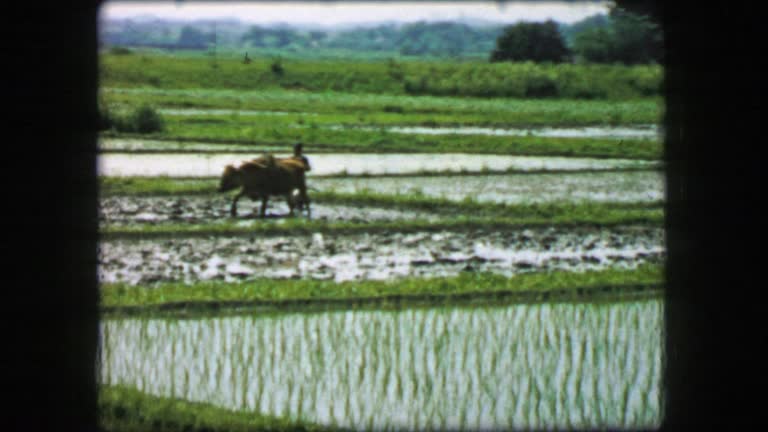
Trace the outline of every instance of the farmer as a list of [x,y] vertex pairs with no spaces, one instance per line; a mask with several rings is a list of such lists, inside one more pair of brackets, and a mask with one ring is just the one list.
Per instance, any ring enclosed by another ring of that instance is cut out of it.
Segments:
[[299,160],[304,163],[306,167],[305,171],[310,171],[311,167],[309,162],[307,158],[303,155],[303,144],[301,143],[296,143],[293,148],[294,152],[293,157],[293,159]]

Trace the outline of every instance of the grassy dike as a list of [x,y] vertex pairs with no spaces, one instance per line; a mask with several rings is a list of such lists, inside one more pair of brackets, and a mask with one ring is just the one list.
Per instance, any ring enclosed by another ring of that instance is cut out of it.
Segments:
[[305,310],[315,308],[372,306],[379,308],[384,306],[457,304],[462,305],[491,304],[503,302],[600,301],[617,301],[645,296],[660,295],[663,284],[663,266],[647,264],[635,270],[607,270],[578,273],[564,271],[540,273],[529,273],[508,277],[486,273],[465,273],[455,277],[427,278],[410,278],[386,281],[360,281],[340,282],[316,280],[263,280],[233,283],[217,281],[201,282],[190,285],[179,283],[161,283],[150,286],[132,286],[121,283],[103,284],[101,290],[101,309],[105,317],[118,317],[127,315],[190,314],[254,308],[265,311]]
[[[409,134],[389,132],[384,129],[366,130],[351,128],[339,130],[321,127],[314,124],[287,123],[286,119],[270,121],[253,121],[245,117],[220,119],[204,117],[165,116],[166,127],[165,131],[143,136],[150,139],[172,141],[192,141],[274,147],[290,149],[293,143],[301,141],[314,151],[366,153],[456,153],[492,154],[527,156],[557,156],[659,160],[662,155],[662,144],[655,140],[632,140],[620,141],[613,139],[587,138],[561,138],[526,136],[452,135]],[[115,137],[140,138],[140,135],[111,132],[103,136]]]
[[232,411],[217,407],[211,404],[191,402],[180,399],[152,396],[124,386],[100,386],[99,391],[98,403],[100,427],[106,432],[128,432],[151,431],[176,432],[210,432],[293,431],[338,431],[340,428],[329,428],[307,423],[301,423],[282,418],[266,416],[260,414]]
[[352,123],[389,124],[504,126],[512,127],[533,126],[567,126],[657,124],[663,116],[664,101],[658,97],[615,100],[481,98],[434,96],[415,96],[388,94],[348,93],[333,91],[312,92],[278,89],[255,90],[251,89],[235,90],[211,87],[202,82],[201,87],[188,89],[147,87],[125,88],[106,87],[101,90],[102,102],[108,106],[121,107],[134,107],[147,104],[160,108],[183,109],[217,109],[250,111],[249,116],[284,116],[295,121],[300,115],[309,124],[348,124]]

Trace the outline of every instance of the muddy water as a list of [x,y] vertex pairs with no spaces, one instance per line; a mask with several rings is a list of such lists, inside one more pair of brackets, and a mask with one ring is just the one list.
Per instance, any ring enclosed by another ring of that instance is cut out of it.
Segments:
[[370,191],[383,194],[406,194],[419,193],[428,196],[455,200],[474,199],[480,202],[517,203],[574,202],[594,201],[601,202],[655,202],[664,200],[664,174],[659,171],[638,171],[636,172],[611,172],[536,174],[523,174],[459,176],[364,178],[311,179],[309,184],[319,190],[351,193],[363,191]]
[[[227,223],[231,221],[229,210],[232,198],[223,194],[215,196],[200,196],[150,197],[132,196],[107,197],[100,200],[99,213],[99,222],[101,226],[122,226],[139,224],[156,225],[165,223],[184,224],[206,224]],[[436,221],[440,219],[440,215],[419,211],[403,211],[395,209],[341,205],[325,205],[321,203],[312,203],[312,220],[319,221],[348,222],[369,222],[419,219],[429,221]],[[260,209],[260,203],[244,198],[238,202],[238,216],[243,226],[254,225],[263,222],[256,219],[257,213]],[[278,224],[285,222],[289,209],[284,199],[274,198],[268,202],[267,216],[281,218],[273,221]]]
[[[312,167],[311,175],[316,176],[346,173],[351,174],[405,174],[426,171],[462,171],[479,172],[483,170],[501,171],[512,170],[530,171],[535,170],[585,170],[631,168],[654,168],[659,166],[659,162],[616,159],[600,159],[582,158],[452,154],[335,154],[314,154],[310,156]],[[172,153],[152,154],[110,153],[98,155],[98,173],[102,176],[160,176],[183,177],[219,177],[227,164],[238,164],[259,155],[259,151],[250,156],[241,153],[201,154],[176,154]],[[289,154],[276,154],[281,157]]]
[[102,321],[100,331],[101,360],[100,379],[105,384],[132,386],[149,394],[214,404],[229,409],[279,416],[326,425],[363,430],[394,430],[611,429],[621,428],[648,429],[659,427],[662,420],[662,300],[610,304],[547,304],[484,308],[442,308],[389,311],[350,311],[262,316],[236,316],[185,320],[127,319]]
[[341,281],[354,280],[380,280],[405,277],[455,276],[462,272],[491,272],[508,276],[522,273],[559,270],[577,271],[619,268],[631,269],[645,263],[661,263],[664,259],[663,229],[644,227],[582,228],[562,228],[548,227],[497,232],[486,229],[476,229],[462,232],[368,233],[329,236],[321,234],[273,237],[253,236],[222,238],[178,238],[163,240],[107,240],[100,242],[98,271],[101,282],[125,282],[131,284],[147,284],[166,281],[193,283],[205,280],[244,281],[265,278],[297,278]]
[[[447,127],[397,127],[375,128],[365,127],[356,129],[369,130],[384,130],[395,133],[437,135],[480,135],[503,136],[530,136],[564,138],[598,138],[622,140],[644,139],[655,140],[661,139],[662,130],[657,125],[636,125],[638,126],[608,127],[586,127],[574,128],[556,127],[534,128],[504,128],[462,127],[455,128]],[[332,127],[338,130],[350,129],[342,126]]]

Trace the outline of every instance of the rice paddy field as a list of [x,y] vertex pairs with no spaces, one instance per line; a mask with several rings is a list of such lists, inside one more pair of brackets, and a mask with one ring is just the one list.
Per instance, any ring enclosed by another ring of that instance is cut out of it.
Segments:
[[[149,105],[162,120],[163,128],[149,134],[106,128],[100,135],[99,271],[102,315],[99,366],[101,421],[106,430],[241,430],[276,429],[349,430],[646,429],[662,423],[663,306],[665,249],[662,104],[648,94],[621,97],[532,99],[458,94],[409,94],[393,83],[343,85],[317,64],[289,64],[304,83],[300,89],[280,80],[237,76],[240,65],[200,70],[199,59],[147,54],[129,60],[104,54],[102,106],[116,116]],[[242,198],[236,216],[229,215],[233,192],[216,192],[224,167],[270,153],[283,157],[300,141],[313,169],[306,174],[313,212],[289,216],[285,199],[271,197],[265,218],[257,217],[259,203]],[[386,74],[387,62],[347,63],[349,74]],[[420,74],[423,66],[415,64],[404,68]],[[614,78],[635,72],[616,68]]]

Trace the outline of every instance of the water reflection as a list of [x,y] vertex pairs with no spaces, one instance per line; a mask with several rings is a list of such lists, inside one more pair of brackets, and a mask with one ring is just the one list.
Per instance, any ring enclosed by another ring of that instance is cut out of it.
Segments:
[[[602,159],[580,158],[455,154],[357,154],[356,153],[310,154],[312,165],[312,175],[327,175],[344,173],[353,174],[398,174],[417,173],[423,171],[464,171],[478,172],[483,170],[502,171],[515,169],[523,171],[542,170],[586,170],[632,168],[654,168],[659,166],[659,162],[618,159]],[[104,176],[160,176],[183,177],[219,177],[227,164],[238,164],[261,154],[255,151],[250,158],[247,154],[227,153],[198,155],[165,153],[161,154],[146,154],[114,153],[100,154],[98,158],[98,174]],[[289,154],[275,154],[281,158]]]
[[[575,127],[571,128],[561,127],[513,128],[457,127],[409,127],[401,126],[381,128],[367,127],[355,128],[362,130],[384,130],[395,133],[434,135],[478,135],[501,136],[531,136],[561,138],[597,138],[623,140],[645,139],[656,140],[661,138],[662,131],[657,125],[641,125],[640,126],[592,127]],[[331,127],[336,130],[345,130],[350,128],[341,126]]]
[[185,320],[139,319],[107,320],[102,323],[102,383],[134,386],[147,393],[212,403],[223,407],[358,429],[404,428],[408,429],[441,428],[448,429],[658,427],[661,421],[662,301],[647,301],[601,305],[579,304],[520,305],[492,308],[443,308],[396,311],[356,311],[260,316],[240,316]]
[[353,193],[367,191],[383,194],[422,194],[427,196],[459,201],[469,199],[484,202],[515,204],[526,203],[575,202],[658,202],[664,199],[664,173],[657,171],[637,171],[631,172],[552,173],[495,175],[417,177],[359,178],[340,178],[314,179],[311,185],[319,190],[343,193]]

